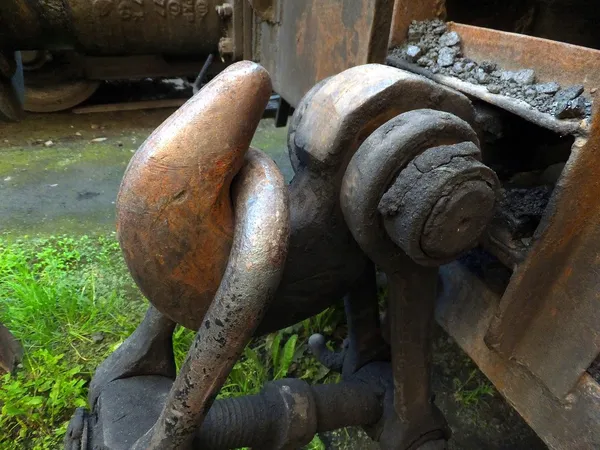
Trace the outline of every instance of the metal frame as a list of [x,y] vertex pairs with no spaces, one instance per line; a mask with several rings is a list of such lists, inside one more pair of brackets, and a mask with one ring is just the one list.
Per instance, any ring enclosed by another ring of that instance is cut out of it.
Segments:
[[[559,120],[531,109],[528,105],[513,99],[488,93],[485,88],[440,75],[433,75],[416,66],[395,60],[391,64],[418,73],[466,94],[501,108],[541,127],[575,138],[570,157],[557,185],[529,253],[523,249],[496,249],[501,260],[517,265],[505,294],[495,304],[493,313],[477,309],[460,317],[456,312],[468,307],[468,300],[451,302],[451,322],[440,312],[438,319],[459,342],[508,400],[544,440],[553,448],[600,448],[599,403],[591,400],[598,395],[598,385],[585,371],[600,352],[600,310],[597,305],[599,263],[596,243],[600,242],[600,204],[597,200],[600,168],[597,155],[600,150],[600,121],[595,110],[591,121],[573,121]],[[545,39],[454,23],[449,27],[461,35],[464,54],[476,60],[493,60],[506,69],[533,68],[541,81],[557,81],[564,85],[582,84],[596,101],[600,87],[600,51]],[[446,17],[445,2],[441,0],[414,1],[396,0],[388,46],[392,48],[402,44],[411,21]],[[331,73],[318,72],[280,79],[277,85],[279,92],[295,106],[296,97],[308,90],[309,83],[299,83],[300,88],[290,86],[304,76],[315,83]],[[265,58],[277,75],[287,67],[302,67],[302,57],[288,56],[284,65],[267,54]],[[280,40],[295,36],[300,26],[316,26],[300,22],[294,26],[280,27],[277,36]],[[360,63],[353,55],[341,53],[335,71]],[[337,48],[336,43],[344,39],[341,33],[332,33],[333,39],[326,42],[325,48]],[[331,58],[320,57],[318,52],[310,66],[319,67]],[[274,36],[264,34],[260,46],[263,50]],[[338,29],[334,19],[320,29]],[[318,34],[312,45],[319,48]],[[475,328],[467,334],[467,324]]]
[[[570,157],[554,191],[541,223],[535,233],[533,246],[515,261],[514,273],[504,294],[492,301],[493,293],[465,271],[461,271],[461,280],[446,297],[438,308],[438,320],[469,354],[500,391],[551,448],[561,449],[600,448],[600,405],[597,400],[600,386],[585,372],[600,352],[600,313],[597,294],[599,288],[597,246],[600,241],[600,231],[596,225],[600,218],[600,204],[597,200],[599,164],[597,155],[600,150],[600,123],[596,108],[591,120],[575,121],[558,120],[534,110],[522,102],[490,93],[483,87],[475,86],[449,77],[430,74],[412,65],[389,59],[389,63],[418,73],[510,112],[561,135],[570,134],[575,138]],[[506,69],[534,68],[540,82],[556,80],[564,85],[582,84],[595,101],[600,83],[600,51],[545,39],[454,23],[449,28],[461,34],[463,54],[476,60],[493,60]],[[400,44],[402,33],[393,30],[391,42],[395,46]],[[486,299],[485,306],[476,298],[478,294]],[[436,18],[438,10],[431,10],[429,18]]]

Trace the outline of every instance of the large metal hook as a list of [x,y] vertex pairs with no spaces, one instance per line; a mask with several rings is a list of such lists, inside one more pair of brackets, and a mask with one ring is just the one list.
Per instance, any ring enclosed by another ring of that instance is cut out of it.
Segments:
[[134,445],[133,449],[181,449],[189,446],[230,371],[257,328],[273,298],[281,277],[285,263],[289,233],[289,218],[287,189],[283,178],[274,162],[260,151],[251,148],[245,159],[245,164],[233,184],[235,220],[234,241],[224,275],[214,299],[209,308],[177,378],[172,387],[161,414],[154,426]]
[[230,190],[232,180],[244,163],[244,157],[271,94],[271,83],[267,71],[257,64],[245,61],[232,65],[207,85],[154,131],[136,152],[125,173],[117,201],[117,228],[119,240],[130,272],[143,293],[159,311],[174,321],[194,330],[199,328],[220,284],[231,250],[234,220]]

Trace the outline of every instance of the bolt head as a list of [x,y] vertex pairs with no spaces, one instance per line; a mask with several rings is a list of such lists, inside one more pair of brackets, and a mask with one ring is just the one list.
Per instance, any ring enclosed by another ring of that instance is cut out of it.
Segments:
[[478,160],[479,151],[475,144],[467,142],[457,144],[432,148],[427,150],[412,161],[399,175],[394,184],[383,197],[379,207],[385,211],[388,205],[395,205],[393,211],[388,211],[384,217],[384,225],[389,237],[417,263],[430,266],[435,266],[454,260],[462,253],[476,246],[493,215],[498,184],[497,178],[493,171]]
[[230,38],[221,38],[219,42],[218,47],[219,52],[222,57],[230,57],[234,52],[234,47],[233,40]]
[[229,3],[223,3],[223,4],[216,6],[216,11],[219,16],[223,19],[230,18],[233,14],[233,6]]

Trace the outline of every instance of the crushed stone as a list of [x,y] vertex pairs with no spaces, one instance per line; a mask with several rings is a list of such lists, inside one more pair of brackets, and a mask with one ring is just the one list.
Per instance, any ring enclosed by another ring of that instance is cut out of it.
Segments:
[[492,61],[477,62],[463,56],[461,48],[461,37],[456,31],[448,31],[447,25],[441,20],[430,21],[413,21],[409,28],[407,42],[402,46],[392,50],[391,55],[415,64],[436,74],[451,76],[476,85],[485,86],[488,92],[522,100],[541,112],[553,115],[560,119],[579,119],[591,116],[592,102],[583,92],[583,86],[579,85],[561,87],[556,81],[537,83],[535,70],[528,68],[514,71],[502,69]]

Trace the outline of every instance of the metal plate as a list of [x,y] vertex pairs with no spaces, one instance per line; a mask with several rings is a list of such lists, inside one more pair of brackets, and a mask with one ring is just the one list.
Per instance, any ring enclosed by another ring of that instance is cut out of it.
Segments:
[[383,62],[385,58],[393,7],[393,0],[354,0],[341,2],[337,0],[280,0],[279,9],[281,17],[279,22],[275,23],[264,21],[260,23],[257,54],[261,63],[271,74],[275,90],[293,106],[297,106],[304,94],[319,81],[353,66],[374,62]]
[[600,121],[596,117],[589,138],[579,137],[574,143],[570,157],[554,191],[553,196],[537,233],[537,239],[527,258],[514,273],[486,339],[487,343],[506,357],[516,359],[544,382],[555,396],[562,399],[574,388],[591,363],[600,352],[600,259],[598,248],[600,241],[600,203],[597,196],[600,191],[600,161],[597,156],[600,151]]
[[587,374],[581,377],[565,402],[555,398],[536,377],[519,364],[504,358],[488,348],[484,342],[484,335],[500,301],[499,295],[491,291],[482,280],[477,278],[458,263],[453,263],[441,269],[441,291],[436,310],[437,320],[467,353],[501,393],[550,448],[556,450],[587,450],[600,448],[600,386]]

